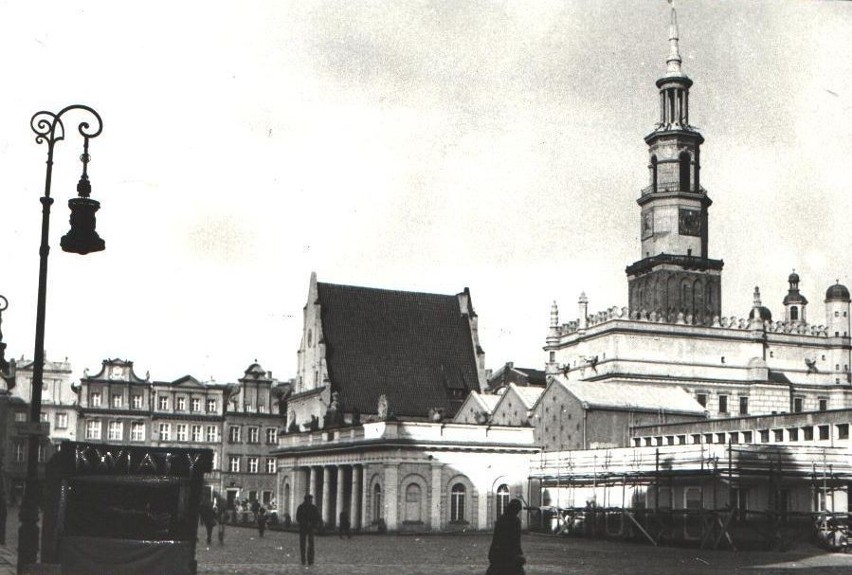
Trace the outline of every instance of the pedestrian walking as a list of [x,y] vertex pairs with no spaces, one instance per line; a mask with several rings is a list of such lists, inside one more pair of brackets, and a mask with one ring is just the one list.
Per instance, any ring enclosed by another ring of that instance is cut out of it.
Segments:
[[485,575],[525,575],[524,567],[526,561],[521,546],[521,522],[518,515],[522,508],[521,502],[517,499],[512,499],[506,506],[504,513],[496,520],[491,544],[488,555],[489,565]]
[[257,515],[257,523],[259,535],[262,538],[264,534],[268,520],[268,515],[265,508],[261,506],[258,508]]
[[313,503],[313,498],[311,494],[305,494],[303,503],[297,508],[296,518],[299,528],[300,556],[302,565],[312,565],[315,557],[314,540],[314,535],[315,529],[320,525],[320,517],[317,508]]
[[216,524],[215,512],[212,505],[209,501],[206,501],[201,504],[199,511],[200,519],[206,530],[206,542],[208,546],[211,544],[213,530]]
[[218,501],[218,504],[215,508],[215,518],[218,524],[218,538],[220,545],[224,545],[225,529],[225,513],[224,506],[221,501]]
[[339,515],[339,520],[338,524],[339,530],[339,536],[342,540],[345,534],[347,538],[351,538],[351,526],[349,516],[346,511],[341,511]]

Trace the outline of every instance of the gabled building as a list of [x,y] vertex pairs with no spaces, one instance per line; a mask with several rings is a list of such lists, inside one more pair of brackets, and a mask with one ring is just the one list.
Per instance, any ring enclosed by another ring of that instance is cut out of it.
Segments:
[[[43,384],[42,393],[41,421],[49,424],[50,439],[54,443],[64,440],[76,440],[77,423],[76,416],[77,395],[72,383],[73,374],[71,364],[67,358],[62,361],[55,361],[45,360],[42,380]],[[28,404],[31,400],[32,388],[33,366],[32,360],[21,358],[15,364],[15,384],[10,391],[11,395],[19,398]]]
[[477,424],[485,424],[490,422],[492,413],[502,396],[494,394],[472,391],[465,400],[453,419],[454,423]]
[[[458,424],[450,422],[473,392],[478,394],[485,384],[484,353],[478,342],[477,321],[468,289],[453,296],[320,283],[311,275],[302,341],[298,354],[299,371],[294,393],[288,400],[288,432],[280,438],[277,451],[279,509],[293,518],[305,492],[313,494],[326,526],[337,526],[341,513],[347,513],[354,528],[397,531],[450,531],[489,528],[511,497],[524,497],[528,458],[534,451],[532,429]],[[487,400],[468,403],[471,416],[489,409]]]
[[510,383],[503,391],[499,400],[492,413],[490,423],[494,425],[511,426],[529,426],[533,408],[544,391],[545,387],[523,387]]
[[305,307],[303,335],[298,354],[298,372],[294,390],[288,401],[288,429],[317,429],[325,426],[330,416],[348,423],[378,416],[381,404],[386,416],[426,420],[438,413],[444,418],[452,418],[470,391],[480,391],[485,385],[484,352],[479,344],[478,321],[468,289],[454,296],[322,283],[312,273]]
[[535,429],[536,442],[545,451],[577,450],[630,445],[631,428],[640,425],[690,421],[701,421],[707,418],[706,410],[687,392],[675,386],[661,386],[642,383],[605,381],[600,382],[570,381],[562,376],[550,376],[549,384],[533,407],[531,420]]
[[511,384],[521,387],[537,387],[544,388],[547,384],[545,371],[538,369],[515,367],[513,362],[508,362],[488,376],[486,391],[493,393],[497,393]]
[[279,396],[276,392],[279,383],[271,375],[255,362],[248,367],[237,383],[228,389],[222,447],[222,492],[229,506],[238,498],[250,501],[256,500],[268,508],[273,504],[276,481],[276,459],[270,452],[277,446],[279,433],[284,430],[284,416],[279,413]]

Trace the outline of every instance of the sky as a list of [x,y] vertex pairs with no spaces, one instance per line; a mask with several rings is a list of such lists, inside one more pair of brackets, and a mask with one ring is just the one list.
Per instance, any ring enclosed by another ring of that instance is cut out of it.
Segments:
[[[507,363],[542,369],[551,303],[558,302],[562,323],[577,318],[577,297],[585,291],[591,312],[628,304],[625,267],[640,258],[638,193],[648,182],[646,137],[658,119],[657,79],[665,73],[670,7],[664,0],[460,1],[151,1],[142,3],[0,0],[0,205],[1,293],[10,301],[1,325],[8,358],[33,355],[41,211],[47,146],[37,144],[29,123],[34,112],[85,103],[101,113],[104,132],[90,142],[92,197],[101,202],[97,228],[107,250],[85,256],[61,252],[58,239],[68,231],[67,200],[75,195],[82,141],[73,128],[86,117],[66,115],[67,138],[55,146],[45,344],[48,360],[69,359],[77,377],[111,357],[133,361],[137,374],[165,382],[190,374],[202,381],[234,382],[254,360],[282,381],[295,375],[310,273],[323,282],[447,294],[470,288],[489,369]],[[757,285],[765,305],[779,315],[790,271],[798,272],[812,323],[823,323],[825,289],[836,281],[852,286],[852,250],[848,249],[852,191],[852,2],[774,0],[741,2],[692,0],[677,3],[683,71],[692,79],[690,119],[703,133],[702,182],[710,197],[709,257],[723,260],[722,314],[746,317]]]

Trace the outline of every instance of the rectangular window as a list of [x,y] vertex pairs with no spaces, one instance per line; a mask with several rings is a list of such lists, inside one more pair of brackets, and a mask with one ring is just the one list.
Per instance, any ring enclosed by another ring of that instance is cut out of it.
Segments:
[[207,442],[214,443],[218,441],[218,432],[216,426],[207,426],[206,431],[206,438]]
[[818,403],[818,407],[819,411],[826,411],[828,407],[828,399],[824,398],[819,398]]
[[56,415],[56,429],[67,429],[68,425],[68,417],[67,413],[63,412],[58,412]]
[[89,420],[86,424],[86,439],[101,439],[101,421]]
[[759,430],[760,442],[763,443],[768,443],[769,441],[769,430]]
[[91,395],[90,400],[91,398],[91,404],[93,407],[97,407],[101,406],[101,393],[99,392],[92,392]]
[[171,423],[159,423],[159,435],[161,441],[169,441],[171,438]]
[[176,432],[177,440],[183,442],[187,441],[187,424],[177,424],[176,428]]
[[799,397],[795,397],[797,398],[794,398],[794,402],[793,409],[794,413],[799,413],[803,411],[803,398]]
[[120,394],[113,394],[112,397],[112,406],[114,409],[118,409],[122,408],[122,395]]
[[191,437],[193,442],[201,442],[203,436],[202,429],[202,425],[191,425]]
[[239,456],[229,456],[229,472],[236,473],[240,472],[240,460]]
[[726,395],[719,395],[719,413],[728,413],[728,396]]
[[260,442],[259,437],[259,428],[255,427],[248,427],[248,439],[247,443],[256,444]]
[[739,396],[739,415],[748,415],[748,396]]
[[194,412],[198,412],[201,410],[200,406],[202,401],[198,398],[192,398],[191,403],[191,411]]
[[123,423],[119,421],[110,421],[108,425],[108,439],[112,440],[121,441],[123,434]]
[[133,394],[132,397],[132,402],[131,404],[133,409],[141,409],[143,406],[143,396],[140,394]]
[[272,501],[273,492],[272,491],[264,490],[261,497],[262,504],[268,508],[271,505]]
[[788,432],[789,441],[798,441],[799,437],[798,428],[790,428],[789,427]]
[[274,458],[267,458],[266,461],[266,472],[270,474],[272,474],[276,473],[276,459]]
[[206,409],[208,413],[215,413],[217,410],[216,404],[216,400],[214,399],[207,399],[206,404]]
[[266,428],[266,443],[270,445],[277,444],[277,436],[278,432],[277,428]]
[[26,411],[16,411],[15,414],[15,421],[18,422],[25,422],[28,420],[27,413]]
[[803,435],[803,439],[807,441],[809,441],[813,440],[813,427],[811,426],[807,426],[803,428],[802,427]]
[[240,432],[241,428],[238,426],[231,426],[229,430],[229,443],[241,443],[241,437],[240,439],[241,434]]
[[751,444],[753,441],[753,432],[751,431],[745,431],[742,433],[743,439],[743,443],[746,444]]
[[140,422],[133,422],[131,425],[131,441],[139,442],[144,441],[145,437],[144,428],[144,423]]
[[783,433],[783,429],[774,429],[773,432],[773,438],[774,442],[780,443],[784,441]]
[[249,457],[248,460],[248,472],[254,474],[258,473],[258,458],[256,457]]
[[167,411],[168,409],[169,402],[168,401],[168,396],[162,395],[158,397],[158,406],[159,410],[163,411]]
[[186,398],[182,396],[178,396],[176,400],[176,410],[179,411],[185,411],[186,409]]
[[692,437],[692,443],[695,444],[700,444],[701,442],[701,435],[699,434],[693,434]]
[[819,433],[819,439],[822,440],[828,440],[829,438],[829,426],[827,425],[822,425],[818,427]]
[[845,440],[849,438],[849,424],[843,423],[845,424],[837,424],[837,440]]
[[707,394],[705,393],[698,393],[696,397],[697,401],[702,407],[706,407],[707,405]]

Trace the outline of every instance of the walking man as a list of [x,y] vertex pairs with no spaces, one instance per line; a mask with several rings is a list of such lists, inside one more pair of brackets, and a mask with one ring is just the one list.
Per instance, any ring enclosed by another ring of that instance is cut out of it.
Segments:
[[351,538],[351,526],[348,513],[345,511],[341,511],[339,515],[339,537],[342,539],[344,535],[348,538]]
[[267,513],[264,507],[260,506],[258,510],[257,515],[257,522],[259,534],[259,537],[263,538],[266,527],[268,519]]
[[495,522],[492,542],[488,552],[489,566],[485,575],[524,575],[525,571],[523,567],[526,561],[521,546],[521,522],[518,515],[522,508],[522,502],[517,499],[512,499],[506,506],[504,513]]
[[313,503],[313,496],[309,493],[304,496],[304,501],[297,509],[296,518],[299,528],[300,554],[302,565],[313,565],[315,553],[314,548],[314,531],[321,521],[317,507]]
[[209,547],[211,543],[213,530],[216,524],[215,512],[212,505],[209,501],[206,501],[201,504],[199,512],[201,521],[206,530],[206,543]]

